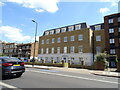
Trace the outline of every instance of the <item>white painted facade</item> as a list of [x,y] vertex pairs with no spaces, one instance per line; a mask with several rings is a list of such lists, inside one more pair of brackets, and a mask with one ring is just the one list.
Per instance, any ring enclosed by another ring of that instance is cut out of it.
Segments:
[[62,61],[60,60],[65,60],[63,61],[68,62],[69,59],[70,61],[71,59],[72,63],[77,64],[81,64],[81,61],[84,61],[85,65],[92,65],[93,61],[93,54],[91,53],[71,53],[67,54],[39,54],[38,57],[39,62],[41,62],[42,59],[45,60],[46,63],[50,63],[52,59],[53,60],[56,60],[54,61],[58,63]]

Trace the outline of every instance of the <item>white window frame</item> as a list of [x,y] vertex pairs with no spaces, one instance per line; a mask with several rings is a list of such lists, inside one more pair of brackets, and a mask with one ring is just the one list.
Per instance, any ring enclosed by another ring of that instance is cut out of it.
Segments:
[[69,38],[65,37],[64,38],[64,42],[67,42],[67,39]]
[[71,41],[75,41],[75,36],[71,36],[70,39]]
[[66,28],[61,28],[61,32],[66,32]]
[[96,36],[96,41],[101,41],[101,36]]
[[81,34],[79,35],[78,36],[78,41],[84,40],[83,39],[83,35]]
[[109,31],[109,33],[114,33],[114,28],[110,28]]
[[97,54],[102,52],[102,47],[98,46],[96,48],[96,52]]
[[60,53],[60,47],[57,47],[57,53]]
[[60,33],[60,29],[56,29],[56,34]]
[[83,53],[83,46],[82,45],[78,47],[78,53]]
[[120,32],[120,26],[118,29],[118,32]]
[[64,47],[64,53],[67,53],[67,47]]
[[52,38],[52,43],[55,43],[55,38]]
[[73,47],[72,45],[70,48],[70,53],[74,53],[75,49],[74,45]]
[[108,20],[109,25],[111,23],[113,23],[113,19],[114,18]]
[[46,42],[46,44],[49,44],[49,39],[47,39]]
[[50,33],[50,35],[54,34],[54,30],[51,30]]
[[101,30],[101,25],[96,25],[95,28],[95,30]]
[[49,52],[49,48],[46,48],[46,54],[50,53]]
[[44,44],[44,40],[42,40],[42,44]]
[[69,26],[68,29],[68,31],[73,31],[74,30],[74,26]]
[[109,39],[109,43],[111,44],[115,43],[115,39]]
[[110,49],[110,54],[116,54],[116,50],[114,49]]
[[44,53],[44,49],[42,47],[41,49],[41,54],[43,54]]
[[52,54],[54,54],[54,48],[52,48],[51,51]]
[[44,33],[46,34],[44,35],[49,35],[49,31],[48,31]]
[[58,36],[57,42],[60,43],[61,42],[61,38],[59,37]]
[[75,30],[80,30],[81,29],[81,25],[75,25]]

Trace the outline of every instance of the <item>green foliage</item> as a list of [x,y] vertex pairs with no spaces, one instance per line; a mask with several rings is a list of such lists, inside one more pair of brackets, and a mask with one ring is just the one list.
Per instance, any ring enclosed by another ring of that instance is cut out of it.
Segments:
[[5,55],[1,53],[0,52],[0,56],[7,56]]
[[71,68],[82,68],[82,65],[80,64],[72,64],[68,66]]
[[100,61],[106,63],[107,62],[106,59],[107,55],[104,53],[99,53],[101,54],[97,54],[96,57],[96,62]]

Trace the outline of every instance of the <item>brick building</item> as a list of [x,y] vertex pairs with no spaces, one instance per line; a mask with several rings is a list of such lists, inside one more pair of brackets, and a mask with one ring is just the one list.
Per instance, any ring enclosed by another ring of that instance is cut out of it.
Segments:
[[[26,43],[22,44],[18,44],[17,47],[18,53],[18,57],[24,57],[30,59],[32,59],[34,54],[34,43]],[[38,55],[38,42],[36,42],[35,55],[36,59]]]
[[109,15],[104,17],[104,21],[105,29],[104,27],[105,31],[105,48],[108,54],[113,55],[117,55],[118,60],[120,60],[120,13],[116,13],[116,14]]
[[4,43],[4,53],[3,51],[4,55],[5,55],[13,57],[17,57],[17,46],[16,45],[18,44],[14,43]]
[[[25,58],[32,59],[34,54],[34,43],[23,43],[25,44],[21,43],[22,44],[14,43],[4,43],[4,45],[3,50],[4,48],[3,54],[7,56],[16,57],[21,57]],[[35,58],[39,57],[38,56],[38,42],[36,42],[35,54]]]
[[[69,59],[70,61],[71,59],[72,63],[80,64],[82,60],[83,61],[85,62],[85,65],[91,65],[93,62],[93,58],[96,53],[99,53],[104,52],[104,44],[105,46],[104,37],[104,31],[103,26],[102,24],[96,25],[92,25],[91,27],[85,23],[78,23],[80,24],[71,25],[58,28],[45,31],[43,35],[44,36],[39,37],[39,52],[38,56],[40,60],[44,59],[47,62],[51,62],[51,60],[55,60],[57,62],[61,62],[61,60],[65,60],[63,61],[68,62]],[[94,39],[93,37],[94,34]],[[94,51],[94,55],[93,53]]]

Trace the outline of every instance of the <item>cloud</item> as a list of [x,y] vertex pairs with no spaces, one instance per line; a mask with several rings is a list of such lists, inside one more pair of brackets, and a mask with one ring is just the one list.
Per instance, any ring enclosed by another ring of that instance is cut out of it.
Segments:
[[[39,36],[36,36],[36,41],[39,41]],[[35,37],[34,37],[30,40],[35,41]]]
[[0,1],[0,6],[3,6],[5,4],[1,2]]
[[99,12],[103,14],[110,11],[110,9],[108,8],[100,8]]
[[44,12],[46,10],[40,9],[35,9],[35,11],[41,13],[39,12]]
[[[58,1],[59,0],[7,0],[7,2],[17,3],[22,5],[23,7],[35,9],[35,11],[40,12],[44,10],[52,13],[56,12],[58,9],[58,5],[57,7]],[[41,9],[42,9],[42,10],[41,11]]]
[[0,35],[2,35],[2,34],[10,40],[15,41],[23,41],[30,40],[32,38],[30,36],[26,36],[22,34],[22,30],[19,29],[14,27],[6,26],[1,26],[0,29]]

